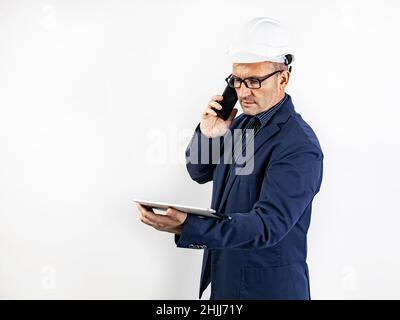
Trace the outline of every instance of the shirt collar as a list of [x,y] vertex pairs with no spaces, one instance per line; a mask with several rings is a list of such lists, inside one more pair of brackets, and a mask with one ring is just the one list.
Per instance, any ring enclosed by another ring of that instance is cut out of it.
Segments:
[[260,129],[264,127],[270,119],[276,112],[286,101],[288,98],[288,96],[285,92],[285,96],[276,104],[271,108],[267,110],[262,112],[255,115],[255,117],[257,117],[260,123],[261,124]]

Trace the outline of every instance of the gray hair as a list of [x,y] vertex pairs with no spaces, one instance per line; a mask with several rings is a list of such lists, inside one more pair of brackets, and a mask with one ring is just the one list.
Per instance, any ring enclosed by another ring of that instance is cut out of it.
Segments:
[[288,66],[285,64],[284,63],[272,62],[273,71],[284,70],[288,70]]

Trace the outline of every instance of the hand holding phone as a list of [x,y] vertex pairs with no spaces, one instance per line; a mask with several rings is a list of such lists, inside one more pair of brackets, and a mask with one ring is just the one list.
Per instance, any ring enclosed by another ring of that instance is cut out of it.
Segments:
[[238,100],[235,89],[231,88],[227,86],[224,91],[222,96],[218,95],[213,97],[211,101],[208,104],[202,115],[202,119],[200,123],[200,129],[203,134],[208,137],[212,138],[224,135],[229,128],[238,111],[234,106]]

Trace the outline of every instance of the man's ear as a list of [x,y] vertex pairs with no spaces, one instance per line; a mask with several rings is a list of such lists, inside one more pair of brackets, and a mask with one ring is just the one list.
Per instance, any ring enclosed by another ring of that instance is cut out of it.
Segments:
[[281,73],[280,81],[280,85],[281,89],[283,89],[284,90],[288,84],[290,77],[290,72],[286,70]]

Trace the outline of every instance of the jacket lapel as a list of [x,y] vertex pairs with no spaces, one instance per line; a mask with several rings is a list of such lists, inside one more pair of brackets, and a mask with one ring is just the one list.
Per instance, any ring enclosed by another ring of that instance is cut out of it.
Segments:
[[[212,208],[214,209],[218,206],[219,200],[222,195],[224,188],[224,181],[230,166],[229,164],[225,164],[221,163],[222,164],[217,165],[215,169],[216,170],[217,170],[214,181],[213,182],[215,190],[213,193],[214,195],[214,200],[212,204]],[[232,125],[230,129],[232,134],[233,134],[233,129],[235,129],[239,128],[245,119],[245,115],[241,114],[235,121]],[[223,155],[222,158],[223,160]]]

